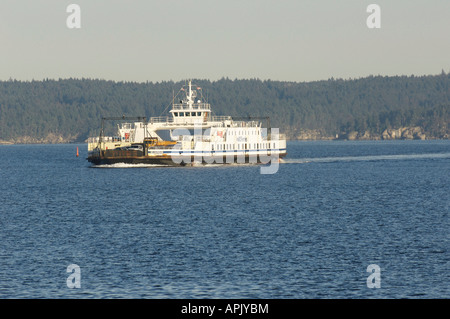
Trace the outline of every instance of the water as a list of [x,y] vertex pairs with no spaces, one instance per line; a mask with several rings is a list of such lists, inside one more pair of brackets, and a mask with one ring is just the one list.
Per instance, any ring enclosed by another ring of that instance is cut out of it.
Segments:
[[[330,141],[326,142],[288,142],[288,156],[275,175],[261,175],[259,166],[157,167],[130,167],[92,168],[86,159],[86,145],[15,145],[0,147],[0,298],[274,298],[450,298],[449,213],[449,193],[450,141],[386,141],[352,142]],[[75,264],[81,268],[80,289],[67,287],[67,266]],[[377,264],[380,268],[381,288],[367,288],[367,266]],[[75,157],[77,146],[80,150],[80,158]]]

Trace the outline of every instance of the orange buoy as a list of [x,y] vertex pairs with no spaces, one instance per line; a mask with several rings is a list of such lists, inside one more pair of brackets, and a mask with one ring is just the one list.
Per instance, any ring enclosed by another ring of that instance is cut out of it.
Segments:
[[77,146],[77,151],[76,156],[79,157],[79,150]]

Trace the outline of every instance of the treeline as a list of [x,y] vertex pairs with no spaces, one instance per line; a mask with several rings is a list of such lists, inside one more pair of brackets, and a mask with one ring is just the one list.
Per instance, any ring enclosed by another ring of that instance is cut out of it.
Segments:
[[[272,127],[278,127],[291,138],[295,138],[300,131],[311,130],[319,131],[322,136],[333,136],[354,131],[380,135],[384,130],[402,127],[421,127],[428,137],[448,138],[448,125],[450,118],[450,75],[443,72],[439,75],[427,76],[371,76],[359,79],[331,79],[324,81],[301,83],[252,79],[244,80],[232,80],[225,78],[217,81],[193,80],[195,85],[212,106],[215,115],[250,116],[270,116]],[[186,82],[164,82],[152,83],[118,82],[94,79],[68,79],[48,80],[40,81],[0,81],[0,140],[16,142],[25,136],[43,140],[49,136],[61,136],[65,142],[84,141],[87,137],[99,134],[100,118],[106,116],[160,116],[168,114],[173,97]]]

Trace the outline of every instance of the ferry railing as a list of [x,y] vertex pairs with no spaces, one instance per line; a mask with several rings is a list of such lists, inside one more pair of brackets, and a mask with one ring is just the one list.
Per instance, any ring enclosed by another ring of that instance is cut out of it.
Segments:
[[[114,136],[103,136],[102,139],[102,143],[106,143],[125,142],[131,142],[134,138],[134,136],[130,136],[129,138]],[[88,139],[88,143],[93,144],[99,143],[100,141],[100,137],[89,137]]]
[[166,116],[161,116],[159,117],[151,117],[149,121],[150,124],[157,123],[169,123],[173,122],[173,118]]

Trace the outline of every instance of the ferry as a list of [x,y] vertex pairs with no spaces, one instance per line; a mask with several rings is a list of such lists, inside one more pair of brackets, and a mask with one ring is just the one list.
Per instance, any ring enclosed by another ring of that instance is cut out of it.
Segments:
[[[279,133],[279,128],[270,128],[270,118],[253,117],[239,118],[228,116],[213,116],[210,104],[204,101],[201,88],[193,86],[189,80],[187,85],[183,86],[172,101],[172,108],[169,116],[148,118],[144,117],[102,117],[100,135],[88,138],[88,161],[95,165],[106,165],[119,163],[134,164],[151,164],[177,166],[213,164],[266,164],[281,160],[286,154],[286,139],[284,135]],[[117,132],[115,136],[105,136],[105,121],[120,121],[117,125]],[[175,101],[180,94],[182,98],[177,104]],[[262,120],[266,120],[267,127],[263,127]]]

